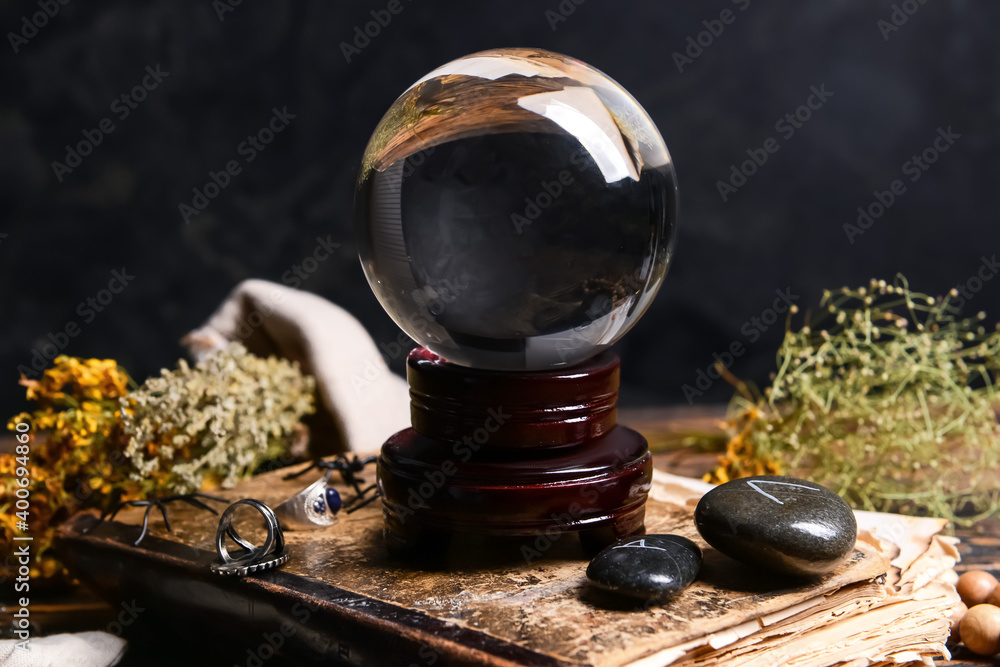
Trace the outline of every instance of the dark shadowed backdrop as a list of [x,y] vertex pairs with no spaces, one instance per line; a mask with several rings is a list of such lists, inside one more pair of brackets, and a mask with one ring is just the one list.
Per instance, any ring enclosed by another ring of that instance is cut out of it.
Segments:
[[[182,355],[177,339],[204,320],[237,282],[248,277],[294,282],[351,310],[381,342],[395,341],[398,331],[368,289],[356,257],[351,224],[352,190],[363,148],[382,114],[406,87],[436,66],[470,52],[498,46],[535,46],[575,56],[610,74],[633,94],[656,121],[674,157],[680,184],[681,230],[677,252],[664,287],[648,314],[619,345],[627,404],[725,401],[731,393],[722,381],[702,382],[703,396],[683,392],[735,341],[747,351],[731,365],[737,376],[765,382],[785,325],[765,323],[779,291],[804,308],[816,302],[823,290],[905,272],[915,289],[936,293],[964,285],[971,309],[1000,317],[996,156],[1000,147],[1000,54],[996,42],[1000,4],[984,1],[859,0],[665,2],[661,0],[535,0],[492,2],[413,0],[246,2],[86,2],[34,1],[3,2],[0,12],[0,259],[0,402],[9,414],[21,406],[18,365],[30,368],[34,351],[117,358],[139,381]],[[231,159],[243,166],[197,215],[181,211]],[[246,144],[278,111],[283,128],[266,147]],[[338,244],[331,257],[299,277],[294,270],[322,244]],[[858,225],[859,206],[874,214]]]

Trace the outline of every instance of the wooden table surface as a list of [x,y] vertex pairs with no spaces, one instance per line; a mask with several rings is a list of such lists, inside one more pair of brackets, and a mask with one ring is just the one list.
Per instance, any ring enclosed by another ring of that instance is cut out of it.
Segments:
[[[621,411],[620,421],[646,434],[654,451],[654,464],[656,468],[680,475],[700,477],[715,464],[716,454],[706,450],[709,445],[720,443],[720,423],[723,412],[720,406],[704,408],[676,408]],[[109,606],[87,591],[80,589],[70,592],[64,590],[44,591],[33,597],[32,614],[36,635],[89,630],[103,630],[110,626],[119,610]],[[161,628],[156,632],[134,638],[122,665],[152,667],[177,664],[180,659],[186,664],[213,664],[211,646],[193,646],[189,643],[164,641],[170,630]],[[960,550],[963,559],[955,568],[960,572],[972,569],[988,570],[1000,578],[1000,518],[981,522],[972,528],[959,528],[954,532],[961,539]],[[953,660],[937,660],[939,666],[969,667],[990,665],[1000,667],[1000,658],[986,658],[977,656],[961,646],[953,648]],[[10,599],[7,582],[0,582],[0,600]],[[267,661],[268,667],[284,664],[275,659]],[[6,626],[9,621],[0,611],[0,620]],[[10,442],[0,440],[0,452]]]

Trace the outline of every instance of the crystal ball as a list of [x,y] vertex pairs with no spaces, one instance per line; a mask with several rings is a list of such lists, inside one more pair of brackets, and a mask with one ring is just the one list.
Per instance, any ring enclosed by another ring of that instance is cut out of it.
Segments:
[[612,345],[643,315],[659,289],[671,258],[677,218],[677,186],[670,155],[654,123],[635,99],[607,75],[574,58],[536,49],[497,49],[465,56],[428,73],[399,97],[379,123],[364,153],[355,196],[356,232],[362,266],[375,295],[393,320],[414,340],[455,365],[497,370],[542,370],[579,363]]

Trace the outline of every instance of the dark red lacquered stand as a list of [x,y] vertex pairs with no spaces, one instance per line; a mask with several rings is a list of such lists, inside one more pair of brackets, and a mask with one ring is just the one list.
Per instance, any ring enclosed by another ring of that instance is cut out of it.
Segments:
[[382,492],[387,545],[396,552],[408,552],[430,535],[467,534],[514,536],[578,532],[589,551],[628,535],[644,532],[644,510],[653,472],[646,440],[637,432],[616,424],[619,377],[619,357],[607,351],[575,367],[549,371],[519,372],[486,371],[457,366],[420,347],[409,354],[407,374],[410,387],[412,427],[393,435],[383,446],[378,464],[379,487]]

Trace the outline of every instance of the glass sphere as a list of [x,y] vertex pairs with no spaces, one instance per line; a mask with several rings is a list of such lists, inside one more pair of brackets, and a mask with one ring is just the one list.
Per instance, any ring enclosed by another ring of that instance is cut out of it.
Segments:
[[376,128],[364,154],[356,192],[355,209],[360,258],[371,287],[388,314],[412,339],[455,364],[498,370],[541,370],[579,363],[613,344],[640,318],[659,289],[671,257],[677,217],[676,181],[671,159],[656,126],[635,99],[605,74],[575,59],[538,49],[497,49],[466,56],[430,72],[399,97]]

